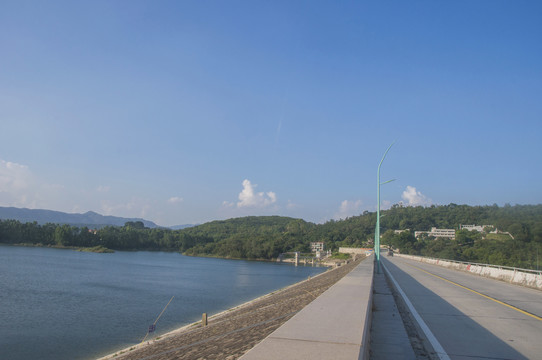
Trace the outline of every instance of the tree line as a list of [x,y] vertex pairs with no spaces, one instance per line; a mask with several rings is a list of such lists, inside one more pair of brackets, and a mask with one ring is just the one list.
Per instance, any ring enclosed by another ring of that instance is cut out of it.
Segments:
[[[341,220],[331,220],[322,224],[316,224],[299,219],[277,216],[252,216],[212,222],[180,230],[172,230],[164,228],[146,228],[141,221],[127,222],[123,227],[109,226],[99,229],[92,229],[61,224],[22,223],[14,220],[0,220],[0,243],[121,250],[177,251],[187,255],[247,259],[274,259],[281,253],[293,251],[310,252],[310,242],[323,241],[327,249],[335,251],[340,247],[372,247],[377,213],[367,211],[360,215]],[[536,268],[538,262],[536,257],[538,249],[542,250],[542,205],[473,206],[451,204],[442,206],[420,207],[404,207],[396,205],[382,213],[381,223],[382,243],[390,245],[406,253],[452,259],[531,268]],[[460,224],[492,225],[502,231],[510,232],[515,239],[503,240],[490,239],[482,234],[465,230],[458,231],[455,240],[422,237],[418,239],[414,238],[414,231],[421,230],[427,231],[432,227],[458,229]],[[392,230],[408,230],[398,235]]]

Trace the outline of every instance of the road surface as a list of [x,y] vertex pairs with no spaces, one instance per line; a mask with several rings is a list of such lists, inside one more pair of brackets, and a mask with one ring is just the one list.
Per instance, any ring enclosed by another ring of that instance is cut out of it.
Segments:
[[435,349],[441,359],[542,359],[542,291],[523,287],[458,271],[403,258],[381,256],[382,263],[396,281],[434,337],[436,344]]

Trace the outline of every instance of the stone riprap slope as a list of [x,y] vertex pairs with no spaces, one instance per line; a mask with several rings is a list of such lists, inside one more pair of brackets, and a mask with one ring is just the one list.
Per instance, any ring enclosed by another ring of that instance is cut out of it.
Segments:
[[207,326],[203,327],[200,322],[169,334],[159,339],[107,357],[107,359],[209,359],[231,360],[237,359],[271,333],[348,273],[361,262],[362,256],[355,260],[310,279],[262,297],[233,309],[219,314],[210,318]]

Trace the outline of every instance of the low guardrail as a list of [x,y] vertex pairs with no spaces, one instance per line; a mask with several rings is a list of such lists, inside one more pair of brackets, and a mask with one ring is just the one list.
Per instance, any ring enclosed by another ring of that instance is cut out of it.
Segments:
[[409,258],[413,260],[432,264],[454,269],[464,271],[478,275],[493,278],[504,281],[524,286],[542,290],[542,271],[496,265],[467,262],[418,256],[402,254],[395,254],[395,256]]

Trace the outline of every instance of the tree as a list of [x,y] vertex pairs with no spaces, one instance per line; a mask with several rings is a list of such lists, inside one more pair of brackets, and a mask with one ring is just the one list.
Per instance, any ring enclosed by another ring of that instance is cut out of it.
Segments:
[[456,239],[457,243],[463,246],[472,246],[476,240],[477,241],[478,241],[482,239],[482,235],[480,232],[474,231],[470,231],[466,229],[462,229],[457,231],[456,232]]
[[63,225],[59,225],[55,228],[54,235],[54,241],[56,245],[61,246],[70,246],[72,242],[73,238],[72,230],[70,226],[65,224]]
[[125,223],[124,227],[128,227],[130,228],[137,229],[142,230],[140,229],[145,229],[144,223],[141,221],[136,221],[134,222],[130,221]]

